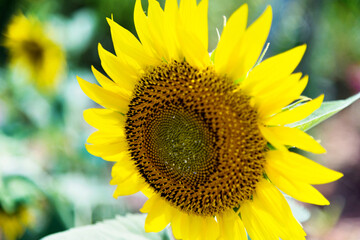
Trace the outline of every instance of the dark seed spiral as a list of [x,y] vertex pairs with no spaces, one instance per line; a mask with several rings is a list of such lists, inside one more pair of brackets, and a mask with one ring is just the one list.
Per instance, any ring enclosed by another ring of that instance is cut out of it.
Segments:
[[250,199],[254,191],[256,184],[262,176],[265,159],[266,141],[262,136],[258,127],[256,110],[249,103],[250,99],[240,91],[235,91],[235,85],[225,77],[218,76],[212,67],[201,70],[191,67],[188,63],[173,61],[150,69],[144,74],[136,88],[127,113],[126,130],[127,141],[130,147],[130,152],[139,172],[149,185],[173,206],[190,213],[205,216],[212,216],[227,209],[237,207],[245,200]]

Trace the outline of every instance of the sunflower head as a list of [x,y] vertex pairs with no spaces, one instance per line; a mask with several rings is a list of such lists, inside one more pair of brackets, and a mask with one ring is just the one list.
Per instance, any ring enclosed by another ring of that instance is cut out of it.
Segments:
[[28,18],[21,14],[13,17],[5,34],[4,46],[8,49],[11,65],[20,67],[28,73],[30,79],[39,89],[44,91],[53,89],[56,85],[58,78],[64,67],[65,62],[64,53],[58,45],[46,35],[43,24],[33,17]]
[[0,237],[1,235],[5,236],[5,239],[10,240],[15,240],[20,238],[24,233],[26,229],[30,226],[33,219],[27,207],[23,206],[19,206],[16,210],[10,213],[7,212],[0,208]]
[[[193,67],[186,62],[175,62],[165,63],[148,70],[141,78],[139,83],[135,88],[133,97],[130,103],[125,126],[127,139],[131,155],[144,180],[156,191],[171,203],[187,212],[207,216],[211,216],[230,208],[237,207],[241,201],[250,199],[256,184],[262,175],[265,159],[266,142],[257,126],[257,112],[250,104],[250,98],[240,91],[236,91],[235,85],[224,76],[219,76],[211,66],[201,70]],[[145,111],[147,117],[142,117]]]
[[253,23],[247,28],[247,4],[240,7],[230,18],[224,29],[212,57],[208,54],[207,1],[181,0],[179,7],[176,0],[167,0],[163,10],[156,0],[149,0],[148,15],[144,13],[140,0],[136,0],[134,16],[136,29],[139,39],[108,18],[116,54],[109,53],[99,45],[99,53],[102,65],[110,79],[93,68],[93,72],[101,87],[78,78],[80,85],[87,95],[105,108],[85,110],[84,114],[85,120],[99,130],[88,138],[87,150],[92,154],[114,162],[111,184],[117,185],[114,196],[128,195],[141,191],[149,197],[141,211],[149,214],[144,227],[146,231],[160,231],[170,223],[177,239],[246,239],[245,228],[252,239],[304,239],[305,233],[293,217],[285,199],[278,189],[301,201],[323,205],[329,202],[310,185],[332,182],[341,177],[340,173],[327,169],[298,154],[288,151],[292,147],[315,153],[325,153],[321,145],[310,136],[296,128],[291,128],[286,125],[304,119],[321,105],[323,96],[305,103],[300,96],[306,86],[308,78],[300,73],[293,73],[305,51],[306,45],[299,46],[257,64],[270,29],[272,15],[271,6]]

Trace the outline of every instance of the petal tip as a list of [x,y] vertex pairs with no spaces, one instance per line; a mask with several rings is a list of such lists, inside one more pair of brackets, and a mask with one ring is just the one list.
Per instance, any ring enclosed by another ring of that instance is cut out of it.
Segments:
[[149,212],[145,210],[147,209],[143,209],[145,208],[143,207],[138,210],[142,213],[147,213]]
[[311,150],[313,151],[307,150],[315,154],[325,154],[327,153],[326,149],[322,146],[321,145],[319,141],[315,140],[314,144],[315,143],[317,142],[319,144],[312,145],[315,147]]
[[264,13],[266,13],[268,17],[270,17],[272,20],[272,16],[273,14],[271,5],[268,5],[266,8]]
[[85,147],[88,153],[92,154],[92,155],[97,156],[93,154],[90,152],[92,152],[90,148],[91,148],[92,145],[88,143],[87,144],[86,142]]
[[148,233],[153,232],[150,226],[148,225],[150,224],[146,224],[146,222],[144,228],[146,233]]
[[319,152],[319,154],[326,154],[327,152],[327,150],[323,147],[320,145]]
[[143,11],[141,0],[136,0],[135,5],[135,12],[141,10],[139,11]]
[[111,18],[106,17],[106,20],[110,27],[112,27],[110,26],[114,23],[113,19],[113,15],[111,13]]
[[113,198],[116,199],[119,197],[119,196],[116,191],[116,189],[113,194]]
[[78,76],[76,76],[77,80],[80,81],[85,81],[85,80]]
[[304,49],[304,52],[307,48],[307,44],[305,43],[299,46]]
[[332,170],[334,171],[333,177],[333,181],[336,181],[344,176],[344,174],[340,172]]
[[[115,180],[113,177],[109,182],[110,185],[116,185]],[[115,196],[115,191],[114,194]]]
[[321,205],[325,206],[326,205],[330,205],[330,204],[329,200],[324,197],[324,199],[321,203]]
[[297,47],[296,47],[299,52],[300,53],[298,54],[303,56],[304,55],[307,48],[307,44],[303,44],[301,45]]
[[84,119],[88,116],[89,112],[90,109],[85,109],[83,112],[83,117]]
[[102,43],[98,43],[98,51],[100,56],[100,51],[103,51],[104,49],[101,44]]
[[86,85],[91,84],[91,83],[78,76],[76,76],[78,82],[80,87],[85,93],[85,94],[87,93],[83,90],[86,89]]
[[238,10],[240,12],[242,12],[242,14],[246,15],[246,20],[248,15],[248,10],[249,8],[247,3],[245,3],[239,7]]
[[305,76],[304,75],[300,81],[305,81],[306,82],[306,86],[309,79],[309,77],[310,76],[306,75]]

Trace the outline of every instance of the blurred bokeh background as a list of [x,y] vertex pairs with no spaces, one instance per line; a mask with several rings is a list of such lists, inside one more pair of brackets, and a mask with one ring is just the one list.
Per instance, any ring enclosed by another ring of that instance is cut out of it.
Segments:
[[[137,212],[145,197],[138,195],[113,199],[112,194],[114,187],[109,185],[111,164],[87,153],[84,144],[93,129],[84,122],[81,111],[97,105],[84,95],[76,80],[76,75],[95,83],[90,67],[101,69],[96,46],[100,41],[106,50],[113,51],[109,27],[105,18],[113,16],[114,20],[134,33],[133,12],[135,0],[0,0],[0,235],[0,239],[38,239],[49,234],[111,218],[131,212]],[[272,5],[274,18],[269,38],[270,46],[265,58],[304,43],[309,46],[298,70],[310,76],[310,82],[304,94],[313,98],[324,92],[326,100],[344,99],[360,91],[360,0],[298,0],[250,0],[249,5],[249,23],[253,22],[268,5]],[[311,239],[316,240],[360,239],[360,102],[358,101],[311,131],[321,142],[329,152],[321,156],[310,155],[313,159],[329,167],[344,173],[344,177],[339,181],[319,187],[332,204],[327,207],[293,204],[296,212]],[[246,1],[234,0],[209,0],[209,22],[210,52],[214,49],[218,40],[216,28],[221,32],[224,20],[223,16],[227,17]],[[145,10],[148,2],[144,0],[143,5]],[[160,0],[160,4],[164,6],[164,0]]]

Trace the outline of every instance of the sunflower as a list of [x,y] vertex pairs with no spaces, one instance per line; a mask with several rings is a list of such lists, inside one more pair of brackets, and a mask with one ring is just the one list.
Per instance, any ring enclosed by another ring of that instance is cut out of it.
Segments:
[[29,211],[26,207],[22,206],[19,206],[16,211],[12,213],[8,213],[4,211],[4,210],[0,208],[0,238],[2,234],[4,235],[6,240],[13,240],[17,239],[23,235],[26,229],[30,226],[31,226],[32,216],[31,216]]
[[10,63],[13,67],[18,66],[26,71],[30,78],[40,90],[45,91],[51,90],[55,87],[60,74],[63,70],[65,62],[64,54],[60,47],[46,35],[43,24],[34,17],[28,18],[21,14],[13,17],[5,34],[4,46],[8,49],[10,58]]
[[305,239],[305,233],[294,217],[281,191],[300,201],[321,205],[330,204],[312,185],[328,183],[342,177],[341,173],[328,169],[288,149],[292,147],[319,154],[326,151],[318,142],[301,130],[286,125],[307,117],[322,104],[323,96],[304,103],[301,95],[309,78],[299,73],[292,73],[299,63],[305,51],[306,45],[299,46],[257,64],[269,32],[272,18],[272,10],[269,6],[256,21],[247,27],[248,5],[243,5],[230,17],[222,33],[216,49],[209,57],[208,50],[208,30],[207,15],[208,1],[182,0],[179,7],[176,0],[167,0],[163,11],[156,0],[149,0],[148,15],[144,13],[140,0],[135,2],[134,19],[139,40],[111,19],[107,19],[110,26],[116,56],[99,46],[99,54],[103,68],[109,77],[92,68],[93,72],[101,87],[78,78],[80,86],[89,97],[106,108],[87,109],[84,113],[85,120],[98,130],[88,138],[86,148],[92,154],[114,162],[111,184],[117,185],[114,197],[129,195],[141,191],[149,198],[140,211],[148,213],[145,224],[145,231],[160,231],[170,224],[176,239],[247,239],[246,232],[253,239]]

